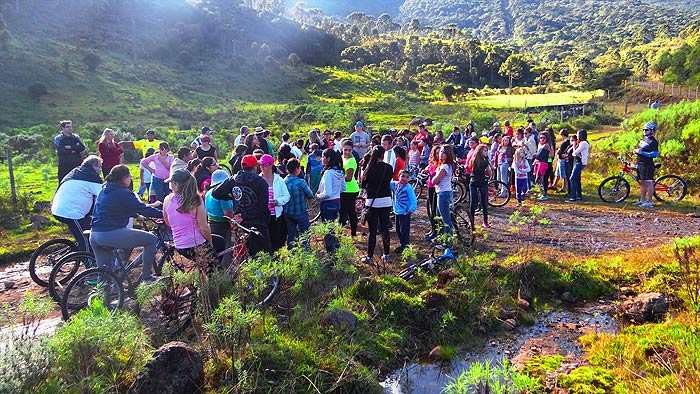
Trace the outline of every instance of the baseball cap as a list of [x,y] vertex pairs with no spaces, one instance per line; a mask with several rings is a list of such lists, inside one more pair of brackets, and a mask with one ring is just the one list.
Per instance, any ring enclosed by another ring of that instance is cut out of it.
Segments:
[[211,185],[215,185],[223,182],[227,180],[229,176],[227,172],[224,170],[217,170],[213,172],[211,179]]
[[264,154],[260,159],[259,162],[261,166],[268,166],[273,165],[275,160],[274,159],[272,156],[268,154]]
[[242,158],[241,163],[242,167],[250,169],[251,168],[255,168],[253,167],[257,166],[258,162],[254,155],[246,155]]
[[203,134],[213,132],[213,130],[207,126],[203,126],[205,127],[202,127],[201,132]]

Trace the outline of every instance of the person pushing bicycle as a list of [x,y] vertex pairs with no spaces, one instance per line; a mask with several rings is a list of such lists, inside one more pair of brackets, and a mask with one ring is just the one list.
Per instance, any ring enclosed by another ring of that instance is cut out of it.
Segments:
[[633,151],[637,156],[637,168],[640,185],[640,200],[636,204],[643,208],[653,208],[652,197],[654,193],[655,185],[654,177],[655,169],[653,159],[659,156],[659,147],[658,142],[655,137],[657,126],[655,122],[651,121],[645,124],[643,128],[643,138],[640,142],[639,147]]

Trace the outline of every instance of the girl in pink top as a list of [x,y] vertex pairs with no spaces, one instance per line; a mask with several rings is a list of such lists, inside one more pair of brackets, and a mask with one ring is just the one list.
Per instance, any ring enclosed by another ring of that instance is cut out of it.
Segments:
[[141,162],[145,168],[153,174],[150,189],[150,195],[154,197],[157,200],[163,202],[165,197],[169,194],[170,190],[166,182],[170,175],[170,167],[175,159],[169,153],[169,145],[166,141],[159,144],[159,152],[144,159]]
[[207,220],[207,216],[204,205],[198,193],[195,179],[187,170],[176,170],[170,180],[173,193],[167,196],[163,204],[163,217],[167,225],[171,226],[175,246],[179,253],[188,259],[199,262],[199,258],[204,258],[208,264],[212,263],[214,253],[210,245],[212,240],[211,231]]
[[437,195],[435,191],[435,187],[433,180],[437,172],[439,165],[440,145],[434,145],[431,151],[428,165],[424,171],[429,175],[426,181],[426,186],[428,190],[428,195],[426,201],[426,206],[429,219],[431,226],[431,231],[426,236],[426,238],[432,238],[435,234],[436,229],[435,226],[435,218],[437,214]]

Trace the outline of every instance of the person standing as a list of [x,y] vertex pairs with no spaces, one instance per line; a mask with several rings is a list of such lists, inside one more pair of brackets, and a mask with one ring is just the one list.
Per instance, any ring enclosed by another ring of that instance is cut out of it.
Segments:
[[[340,209],[340,196],[345,190],[345,184],[346,184],[341,155],[330,147],[323,151],[322,157],[324,169],[316,196],[320,203],[320,209],[322,222],[337,221]],[[329,253],[334,253],[339,246],[337,238],[332,234],[327,234],[324,238],[325,249]]]
[[342,227],[349,221],[351,232],[351,236],[355,237],[357,233],[357,228],[358,220],[356,208],[356,200],[360,192],[360,188],[356,176],[358,165],[357,161],[353,154],[353,142],[347,138],[342,145],[343,165],[343,169],[345,173],[345,191],[340,196],[340,217],[339,221]]
[[168,195],[170,191],[166,181],[170,176],[170,168],[174,159],[170,152],[169,144],[166,142],[160,142],[158,153],[152,155],[142,160],[143,167],[152,172],[151,189],[151,195],[154,196],[157,201],[163,202],[164,198]]
[[103,130],[101,137],[97,140],[97,146],[102,162],[102,172],[105,177],[115,165],[121,164],[123,157],[123,148],[115,141],[114,130],[107,128]]
[[355,153],[360,157],[364,157],[368,150],[370,146],[371,140],[371,136],[365,130],[364,123],[361,121],[356,121],[354,128],[354,132],[349,136],[352,142],[352,146]]
[[590,152],[590,145],[587,139],[587,131],[582,129],[577,132],[577,142],[573,151],[574,163],[570,179],[570,198],[566,201],[573,202],[582,200],[582,189],[581,182],[582,172],[585,168],[587,166]]
[[[510,174],[514,154],[514,150],[511,144],[511,137],[507,136],[504,136],[501,141],[501,145],[498,152],[497,162],[498,164],[498,179],[506,185],[506,187],[509,187],[511,183]],[[504,198],[507,194],[507,190],[501,190],[500,196]]]
[[290,197],[289,201],[284,205],[284,213],[287,229],[287,247],[292,248],[300,234],[304,233],[310,228],[308,208],[306,200],[314,198],[314,195],[306,181],[301,176],[301,167],[298,159],[294,158],[287,161],[286,166],[288,174],[284,181],[289,193]]
[[73,125],[71,120],[64,120],[59,123],[59,134],[54,137],[53,144],[55,150],[58,158],[58,167],[57,175],[59,183],[72,170],[80,165],[85,154],[86,148],[79,136],[73,133]]
[[241,163],[242,170],[227,179],[212,190],[212,197],[219,200],[234,200],[234,195],[240,191],[240,199],[234,209],[234,213],[240,213],[241,225],[247,228],[255,228],[259,233],[249,235],[246,244],[249,255],[254,256],[260,252],[271,252],[270,236],[268,227],[270,217],[268,187],[267,182],[257,174],[258,160],[252,155],[247,155],[242,158]]
[[240,134],[235,138],[234,142],[234,146],[238,146],[242,144],[244,144],[249,132],[249,130],[248,126],[242,126],[240,129]]
[[514,171],[517,204],[520,208],[528,191],[528,178],[530,171],[530,167],[525,155],[525,147],[520,147],[515,152],[512,167]]
[[209,126],[204,126],[201,130],[199,135],[195,140],[194,139],[190,145],[190,146],[192,150],[195,150],[202,145],[204,137],[208,137],[209,139],[210,144],[211,142],[211,135],[215,131],[208,127]]
[[643,138],[640,142],[638,148],[633,151],[637,156],[637,169],[640,182],[640,201],[636,204],[643,208],[654,208],[652,200],[655,188],[655,169],[653,159],[659,156],[659,144],[655,137],[655,133],[657,128],[656,123],[652,122],[647,122],[643,128]]
[[207,157],[214,158],[212,159],[218,160],[218,152],[216,147],[211,144],[211,138],[209,135],[205,135],[200,138],[200,144],[196,147],[195,152],[197,157],[201,160]]
[[395,216],[396,226],[396,231],[401,245],[394,252],[399,255],[407,248],[410,243],[410,233],[411,215],[417,210],[417,200],[414,189],[408,182],[410,178],[410,172],[404,169],[400,175],[399,182],[391,182],[392,191],[394,195],[393,204],[393,208]]
[[155,138],[155,131],[152,129],[148,129],[146,132],[145,139],[138,140],[132,141],[123,141],[119,143],[123,147],[129,147],[136,150],[141,152],[142,157],[146,158],[148,149],[151,148],[155,151],[159,150],[162,141]]
[[363,173],[362,182],[362,186],[367,192],[367,196],[365,202],[367,209],[366,219],[369,230],[367,245],[367,255],[364,259],[364,263],[372,263],[377,235],[380,232],[382,236],[383,256],[382,258],[385,263],[389,260],[390,246],[390,237],[389,233],[390,223],[390,211],[392,207],[391,189],[390,184],[393,174],[393,170],[389,164],[382,161],[385,156],[384,147],[378,146],[371,151],[371,155],[366,169]]
[[470,216],[473,222],[478,205],[480,205],[482,211],[484,228],[489,228],[488,219],[488,180],[492,175],[488,160],[488,146],[481,144],[476,147],[474,155],[470,159],[469,165],[472,169],[470,181]]
[[391,134],[386,134],[382,136],[381,145],[384,151],[383,162],[391,166],[392,172],[396,165],[396,155],[393,149],[393,140]]
[[549,158],[553,156],[554,151],[549,142],[549,136],[547,132],[541,132],[538,138],[539,140],[538,149],[534,160],[536,183],[540,184],[540,191],[541,193],[538,199],[540,201],[545,201],[549,199],[548,192],[549,179],[547,175],[550,165]]
[[176,171],[180,169],[188,169],[188,164],[193,158],[193,153],[189,147],[181,147],[177,153],[177,157],[175,157],[171,165],[170,170],[170,174],[172,174]]
[[270,154],[265,154],[259,160],[261,171],[260,175],[266,182],[268,186],[268,206],[270,214],[268,228],[269,228],[272,251],[274,252],[280,249],[285,245],[287,240],[286,227],[286,222],[283,213],[283,206],[289,202],[290,196],[284,181],[274,170],[275,159]]
[[[231,225],[230,220],[234,219],[234,207],[238,203],[230,200],[220,200],[213,197],[212,193],[214,188],[228,179],[228,175],[226,171],[222,170],[215,170],[211,178],[211,183],[204,197],[207,218],[212,234],[219,236],[223,241],[223,245],[217,245],[213,241],[213,246],[218,250],[224,250],[231,246]],[[231,254],[226,254],[222,259],[223,266],[226,267],[231,263]]]
[[569,135],[569,131],[565,128],[560,131],[559,135],[564,139],[557,149],[557,159],[558,157],[556,175],[552,186],[556,188],[560,178],[564,182],[561,190],[565,193],[568,193],[568,181],[570,170],[567,164],[567,152],[570,146]]
[[441,146],[440,153],[440,164],[437,170],[436,174],[433,178],[433,183],[435,186],[435,192],[437,196],[437,208],[443,223],[442,233],[452,234],[452,229],[451,210],[453,190],[452,189],[452,179],[456,163],[453,150],[450,145]]

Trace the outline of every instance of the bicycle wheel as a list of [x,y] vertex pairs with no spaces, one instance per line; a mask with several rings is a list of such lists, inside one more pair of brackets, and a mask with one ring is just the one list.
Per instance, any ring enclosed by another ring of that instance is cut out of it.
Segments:
[[474,243],[473,222],[469,214],[465,210],[457,208],[451,212],[453,225],[457,238],[461,245],[465,246],[467,249],[471,249]]
[[66,286],[77,273],[87,269],[96,267],[96,262],[94,257],[91,253],[82,251],[70,253],[58,261],[54,266],[48,279],[48,288],[50,296],[59,304],[63,298]]
[[64,320],[68,320],[72,316],[95,300],[101,300],[106,308],[112,311],[122,307],[124,299],[124,290],[121,283],[114,274],[107,270],[102,268],[91,268],[76,275],[70,282],[66,288],[61,305],[62,316]]
[[40,286],[44,287],[48,287],[48,278],[53,267],[60,259],[77,248],[76,243],[71,240],[59,238],[48,241],[38,247],[32,254],[29,263],[29,272],[33,281]]
[[261,295],[260,300],[255,306],[260,308],[267,306],[271,302],[278,292],[280,285],[280,281],[279,277],[275,276],[271,276],[267,281],[267,286]]
[[463,181],[459,180],[457,181],[453,181],[453,194],[454,192],[453,200],[455,204],[462,204],[465,199],[468,193],[468,186]]
[[166,264],[170,263],[172,267],[182,272],[185,268],[178,264],[177,264],[174,258],[174,248],[168,247],[162,247],[156,252],[156,256],[153,267],[155,275],[160,276],[162,273],[163,268]]
[[320,218],[320,202],[318,199],[314,198],[315,199],[312,199],[308,206],[309,217],[310,219],[310,223],[314,223],[318,221]]
[[676,175],[664,175],[656,180],[655,183],[654,197],[659,201],[680,201],[687,195],[687,183],[683,179]]
[[502,182],[495,180],[491,180],[488,184],[488,205],[492,207],[501,207],[507,204],[511,198],[511,194],[508,185]]
[[416,265],[412,264],[413,265],[410,265],[399,273],[398,276],[403,279],[408,281],[415,277],[417,269]]
[[618,176],[612,176],[602,181],[598,188],[599,197],[605,202],[610,203],[619,203],[625,200],[629,196],[630,190],[630,185],[625,178]]

